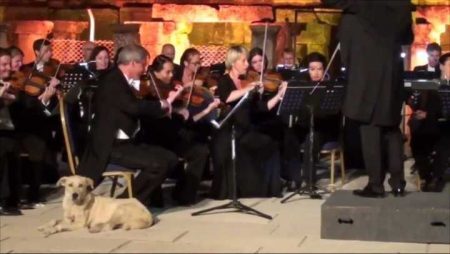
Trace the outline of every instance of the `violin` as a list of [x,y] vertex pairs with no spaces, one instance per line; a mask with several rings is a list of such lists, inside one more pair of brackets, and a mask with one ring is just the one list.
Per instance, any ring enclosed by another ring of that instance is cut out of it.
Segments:
[[19,72],[12,72],[9,78],[3,79],[3,81],[0,81],[0,87],[4,86],[6,84],[4,83],[9,83],[10,85],[8,92],[13,94],[17,96],[18,92],[23,90],[23,81],[20,77],[21,73]]
[[29,95],[33,96],[37,96],[41,94],[45,89],[49,83],[52,78],[60,76],[64,74],[61,66],[60,62],[54,59],[50,59],[50,61],[44,65],[44,68],[42,72],[37,71],[36,67],[30,68],[24,68],[21,72],[21,74],[18,74],[18,78],[23,81],[23,90]]
[[[263,79],[264,91],[271,93],[274,93],[278,91],[278,88],[281,84],[283,80],[282,79],[281,75],[277,73],[266,73],[264,74],[263,75]],[[242,78],[241,84],[243,88],[247,86],[251,83],[260,81],[260,73],[257,72],[253,70],[249,70],[246,75]]]

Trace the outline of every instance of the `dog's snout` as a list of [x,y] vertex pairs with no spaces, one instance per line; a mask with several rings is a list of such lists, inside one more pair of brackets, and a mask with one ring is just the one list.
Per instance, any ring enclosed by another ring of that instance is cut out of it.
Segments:
[[77,193],[73,193],[72,196],[73,200],[76,200],[79,196],[79,194]]

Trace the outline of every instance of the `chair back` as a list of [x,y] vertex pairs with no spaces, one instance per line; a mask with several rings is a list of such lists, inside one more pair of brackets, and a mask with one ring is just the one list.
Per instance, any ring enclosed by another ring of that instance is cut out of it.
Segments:
[[59,99],[59,105],[60,117],[63,134],[64,140],[64,144],[66,149],[67,157],[68,162],[71,173],[74,175],[76,174],[76,168],[78,165],[78,158],[75,153],[75,149],[72,131],[70,126],[71,126],[66,102],[62,96],[60,96]]

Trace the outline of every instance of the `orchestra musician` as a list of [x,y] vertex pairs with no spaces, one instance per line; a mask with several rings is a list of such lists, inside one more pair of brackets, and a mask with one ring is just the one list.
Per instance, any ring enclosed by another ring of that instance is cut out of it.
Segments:
[[427,45],[426,50],[428,56],[427,61],[428,59],[428,63],[424,65],[414,67],[414,71],[418,71],[433,72],[435,73],[437,78],[439,78],[441,74],[439,59],[441,55],[442,51],[442,49],[439,44],[435,43],[431,43]]
[[11,46],[7,49],[10,51],[11,57],[11,71],[13,72],[19,72],[23,64],[24,53],[23,52],[21,49],[15,46]]
[[16,98],[10,91],[11,87],[9,80],[11,73],[11,58],[10,51],[0,47],[0,216],[17,215],[23,215],[19,208],[19,197],[21,184],[19,166],[19,145],[14,125],[11,118],[9,106]]
[[[422,191],[438,192],[442,192],[445,185],[444,176],[445,172],[449,165],[450,151],[450,120],[447,115],[447,119],[439,123],[439,138],[435,145],[434,149],[436,151],[433,162],[430,168],[430,171],[426,172],[425,184],[422,187]],[[440,64],[441,76],[441,84],[440,89],[450,90],[450,53],[446,53],[441,56],[439,60]],[[442,106],[443,102],[439,99],[439,101]]]
[[[159,118],[171,113],[171,103],[180,94],[176,92],[170,92],[167,99],[153,101],[138,99],[133,91],[137,85],[147,65],[148,52],[143,47],[136,45],[123,46],[117,57],[117,67],[106,73],[99,82],[94,98],[94,119],[87,146],[78,169],[79,174],[93,179],[96,187],[102,179],[102,175],[108,164],[114,164],[135,170],[142,170],[134,180],[133,189],[133,196],[143,203],[147,205],[151,194],[166,179],[166,174],[176,166],[177,158],[173,153],[160,147],[140,143],[134,138],[140,128],[139,118]],[[126,191],[119,197],[127,197]]]
[[193,48],[187,48],[183,53],[180,59],[180,67],[178,72],[174,72],[174,80],[181,82],[185,86],[189,86],[193,84],[200,86],[204,86],[205,85],[203,80],[197,79],[194,80],[194,76],[197,76],[197,72],[201,66],[201,62],[200,53],[197,49]]
[[[284,118],[283,155],[283,172],[288,182],[287,185],[289,191],[295,190],[303,184],[301,183],[309,184],[309,147],[309,142],[306,142],[309,132],[309,110],[303,109],[297,115],[293,115],[289,120],[286,115]],[[334,116],[325,116],[315,117],[314,122],[313,156],[314,162],[318,160],[320,150],[326,142],[337,141],[340,130],[339,126],[341,115]],[[306,61],[306,67],[308,71],[304,81],[315,82],[320,82],[324,77],[327,64],[325,56],[317,52],[312,52],[305,57]],[[312,182],[313,188],[316,188],[317,175],[316,168],[312,166]],[[304,150],[303,157],[300,156],[300,152],[301,144],[304,144]]]
[[[30,186],[27,193],[26,202],[20,207],[23,209],[31,209],[42,206],[45,200],[40,193],[40,186],[44,176],[52,176],[54,181],[58,178],[56,158],[56,152],[59,144],[53,134],[53,132],[59,133],[61,129],[59,119],[52,113],[56,106],[58,101],[57,96],[57,88],[60,82],[55,76],[58,66],[58,62],[52,58],[52,50],[50,41],[43,39],[39,39],[33,42],[33,48],[36,57],[35,61],[23,66],[20,71],[24,88],[20,91],[16,102],[11,105],[11,116],[15,125],[16,130],[20,135],[21,148],[29,155],[28,159],[30,163],[30,173],[29,182]],[[34,85],[30,86],[32,93],[28,89],[28,82],[35,82],[31,80],[36,76],[45,77]]]
[[363,156],[369,177],[368,183],[364,189],[354,191],[355,195],[372,198],[385,196],[384,181],[387,171],[391,172],[389,182],[393,196],[404,196],[405,181],[403,166],[403,148],[402,135],[399,128],[402,103],[404,99],[402,73],[403,67],[400,56],[402,45],[412,43],[413,39],[411,13],[414,7],[409,0],[383,1],[322,0],[325,6],[343,8],[343,14],[340,23],[339,37],[341,48],[341,60],[348,70],[348,80],[343,108],[343,114],[347,117],[360,123]]
[[274,164],[279,163],[278,152],[278,146],[275,140],[270,136],[259,130],[259,126],[254,121],[254,116],[261,112],[267,112],[274,108],[282,98],[286,88],[285,84],[280,85],[278,92],[271,98],[262,99],[259,92],[263,87],[259,80],[252,82],[243,82],[239,77],[246,74],[249,64],[247,58],[248,54],[246,49],[241,46],[233,46],[228,50],[225,61],[227,72],[218,82],[218,94],[222,102],[233,107],[246,93],[251,93],[245,104],[239,109],[229,123],[214,134],[212,142],[214,171],[214,176],[212,186],[212,197],[218,199],[231,198],[232,190],[230,177],[232,164],[231,157],[231,125],[235,126],[236,133],[237,175],[237,196],[242,197],[269,197],[281,195],[280,172],[274,171],[280,168]]
[[71,117],[71,123],[73,130],[74,140],[76,140],[75,149],[76,154],[80,156],[82,155],[87,142],[88,132],[92,125],[93,111],[93,97],[95,93],[97,82],[100,78],[112,68],[112,64],[110,60],[110,52],[105,46],[97,46],[92,49],[91,54],[88,59],[93,64],[89,64],[89,71],[94,77],[80,82],[67,92],[65,96],[65,100],[68,105],[68,111]]
[[[210,124],[202,119],[206,116],[219,105],[220,101],[217,98],[208,104],[205,109],[198,113],[193,113],[188,110],[191,105],[186,105],[179,108],[174,108],[170,118],[168,116],[158,119],[142,119],[142,125],[141,132],[143,140],[151,144],[161,146],[174,152],[181,158],[183,158],[185,163],[185,168],[179,172],[174,174],[177,179],[177,184],[174,189],[173,198],[181,205],[190,205],[196,202],[197,191],[209,156],[208,139]],[[161,99],[158,97],[165,97],[167,93],[173,87],[172,80],[173,63],[170,58],[163,55],[158,55],[154,60],[148,71],[150,77],[150,81],[156,83],[150,85],[150,89],[157,89],[152,94],[150,99]],[[191,88],[186,86],[185,91]],[[209,92],[206,88],[204,91]],[[194,96],[202,96],[198,94]]]

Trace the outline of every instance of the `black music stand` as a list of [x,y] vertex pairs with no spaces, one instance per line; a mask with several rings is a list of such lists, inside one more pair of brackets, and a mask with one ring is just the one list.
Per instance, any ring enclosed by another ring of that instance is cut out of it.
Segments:
[[89,78],[89,75],[84,71],[77,71],[73,70],[73,71],[66,72],[63,77],[61,87],[64,94],[74,87],[80,82]]
[[[280,203],[284,203],[296,195],[307,195],[312,199],[320,199],[323,197],[314,189],[312,177],[313,170],[315,166],[313,153],[314,141],[314,118],[316,112],[323,115],[337,114],[340,110],[344,95],[344,91],[343,86],[332,86],[333,82],[327,82],[322,86],[311,86],[315,84],[295,81],[291,81],[295,86],[288,87],[281,103],[278,109],[278,114],[290,114],[297,113],[304,107],[308,108],[309,116],[309,133],[305,149],[308,149],[309,157],[308,155],[309,165],[308,169],[309,173],[309,177],[307,185],[304,187],[299,186],[299,188],[290,195],[283,199]],[[298,83],[303,84],[298,87]]]
[[[231,180],[232,184],[232,200],[228,203],[218,206],[202,210],[191,214],[192,216],[196,216],[204,214],[211,211],[218,210],[228,209],[232,208],[236,209],[236,212],[240,212],[254,215],[262,217],[271,220],[272,218],[271,216],[258,211],[250,207],[243,204],[238,200],[237,195],[236,172],[236,149],[235,128],[233,123],[231,129],[231,142],[232,164],[232,175]],[[217,129],[221,129],[223,125],[227,122],[244,103],[250,95],[250,92],[247,92],[233,108],[220,123],[214,120],[211,121],[211,124]]]

